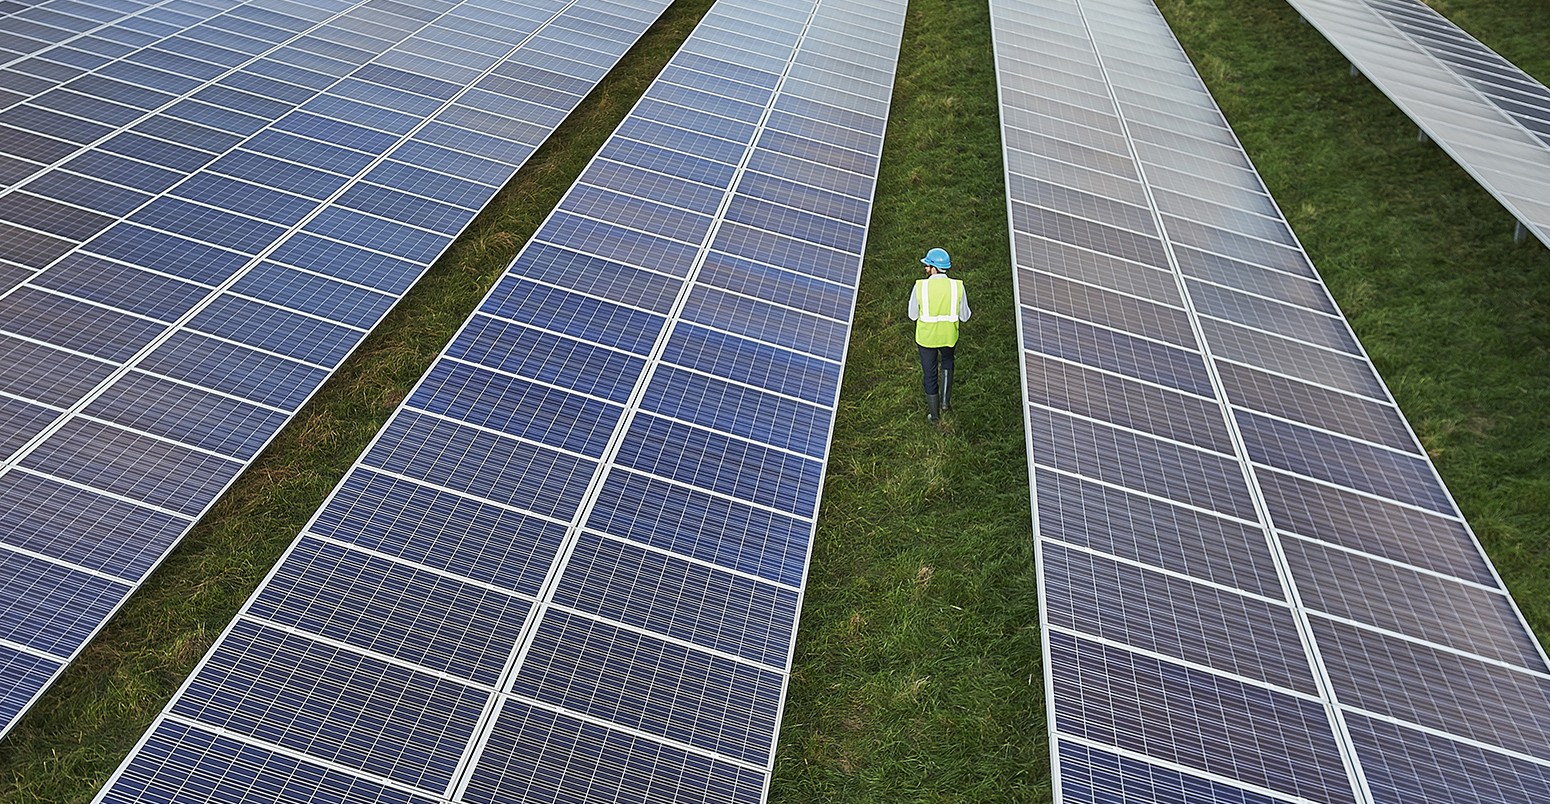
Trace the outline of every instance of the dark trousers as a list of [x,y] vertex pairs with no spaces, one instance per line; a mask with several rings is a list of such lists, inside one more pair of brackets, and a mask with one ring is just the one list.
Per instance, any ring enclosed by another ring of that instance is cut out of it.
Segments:
[[929,396],[937,395],[939,391],[938,370],[949,371],[954,368],[954,347],[950,346],[936,347],[921,346],[917,344],[923,376],[924,393]]

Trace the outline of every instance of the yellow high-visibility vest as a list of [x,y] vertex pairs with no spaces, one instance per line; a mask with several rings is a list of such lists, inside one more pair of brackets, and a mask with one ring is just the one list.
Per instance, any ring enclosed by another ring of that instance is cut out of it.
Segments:
[[914,291],[918,314],[916,332],[916,340],[919,345],[927,347],[955,346],[959,333],[959,300],[962,294],[962,282],[948,277],[946,282],[934,282],[929,278],[917,280]]

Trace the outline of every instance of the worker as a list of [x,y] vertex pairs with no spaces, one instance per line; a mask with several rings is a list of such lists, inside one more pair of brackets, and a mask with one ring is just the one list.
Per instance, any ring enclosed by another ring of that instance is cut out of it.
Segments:
[[[915,282],[909,301],[909,317],[917,322],[915,335],[922,371],[929,421],[935,425],[944,409],[951,410],[951,392],[954,368],[954,350],[959,334],[959,323],[970,319],[970,312],[963,281],[947,277],[952,263],[949,254],[941,248],[931,248],[921,262],[925,267],[926,277]],[[941,373],[940,386],[938,379],[939,368]]]

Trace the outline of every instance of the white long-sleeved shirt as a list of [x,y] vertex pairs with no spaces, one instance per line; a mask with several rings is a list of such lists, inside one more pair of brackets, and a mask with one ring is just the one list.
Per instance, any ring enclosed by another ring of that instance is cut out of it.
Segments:
[[[967,300],[965,284],[960,284],[959,289],[958,312],[958,321],[968,321],[971,313]],[[911,320],[918,320],[920,313],[918,301],[912,284],[909,301],[908,313]],[[930,276],[927,281],[948,280],[948,275],[940,273]]]

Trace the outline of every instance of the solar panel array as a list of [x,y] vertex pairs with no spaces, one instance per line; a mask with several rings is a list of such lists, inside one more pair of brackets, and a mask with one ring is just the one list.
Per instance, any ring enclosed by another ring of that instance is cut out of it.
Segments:
[[429,0],[408,5],[391,0],[197,0],[163,2],[55,0],[8,10],[0,40],[0,557],[0,735],[8,729],[209,506],[667,5],[669,0]]
[[1059,799],[1068,802],[1541,802],[1550,800],[1550,667],[1402,416],[1161,15],[1145,0],[996,0],[992,4],[1017,292],[1050,716]]
[[1550,246],[1550,89],[1417,0],[1288,0],[1291,6],[1318,29],[1344,56],[1517,218],[1520,224]]
[[761,801],[767,787],[906,5],[900,0],[723,0],[710,11],[325,504],[100,795],[99,801],[379,801]]

